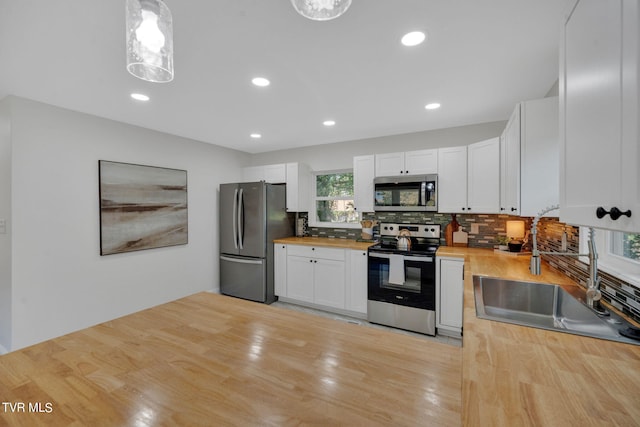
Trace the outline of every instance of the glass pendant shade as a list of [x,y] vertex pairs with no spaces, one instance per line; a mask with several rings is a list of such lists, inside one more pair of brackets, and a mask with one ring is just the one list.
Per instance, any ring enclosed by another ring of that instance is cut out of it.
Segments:
[[133,75],[141,79],[152,82],[170,82],[174,77],[173,62],[173,40],[172,17],[171,12],[162,0],[126,0],[126,36],[127,58],[127,70]]
[[348,9],[351,4],[351,0],[291,0],[292,3],[297,12],[309,19],[321,21],[334,19],[340,16]]

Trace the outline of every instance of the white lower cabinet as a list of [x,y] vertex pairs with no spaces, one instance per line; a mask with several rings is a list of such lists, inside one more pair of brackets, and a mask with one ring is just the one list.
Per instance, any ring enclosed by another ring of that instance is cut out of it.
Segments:
[[325,306],[343,309],[345,308],[345,270],[345,262],[332,260],[320,259],[313,259],[314,270],[313,274],[314,286],[314,303]]
[[299,256],[288,256],[286,269],[287,283],[286,297],[301,301],[310,302],[314,302],[314,270],[313,259]]
[[274,244],[274,292],[276,296],[285,296],[287,293],[287,245],[283,244]]
[[362,250],[356,250],[276,243],[274,247],[274,276],[276,295],[282,300],[316,307],[361,317],[366,317],[367,301],[367,252]]
[[436,272],[437,281],[436,294],[436,326],[439,334],[459,337],[462,335],[463,309],[464,267],[464,263],[463,259],[457,258],[437,257]]
[[349,265],[348,269],[349,279],[347,282],[346,309],[355,312],[366,315],[367,311],[367,301],[368,297],[367,278],[368,271],[367,268],[368,256],[367,251],[361,250],[349,250]]

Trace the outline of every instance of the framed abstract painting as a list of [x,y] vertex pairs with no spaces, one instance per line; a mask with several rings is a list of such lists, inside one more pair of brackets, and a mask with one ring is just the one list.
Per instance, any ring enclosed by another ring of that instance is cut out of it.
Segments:
[[188,244],[187,171],[181,170],[100,160],[99,165],[100,227],[100,255],[107,255],[163,247]]

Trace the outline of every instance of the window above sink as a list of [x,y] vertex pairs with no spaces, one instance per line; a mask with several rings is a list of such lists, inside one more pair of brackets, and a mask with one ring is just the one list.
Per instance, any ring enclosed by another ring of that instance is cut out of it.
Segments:
[[[640,234],[627,233],[618,231],[613,231],[598,229],[596,231],[597,236],[596,239],[598,255],[598,267],[602,270],[631,284],[640,290]],[[586,251],[588,228],[580,227],[580,252],[583,253]],[[585,257],[582,261],[588,264],[588,259]]]

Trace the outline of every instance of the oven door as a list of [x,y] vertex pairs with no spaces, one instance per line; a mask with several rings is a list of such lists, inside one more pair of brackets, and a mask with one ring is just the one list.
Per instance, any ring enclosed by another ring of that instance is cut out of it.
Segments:
[[433,256],[419,255],[408,255],[380,252],[369,252],[368,261],[368,299],[378,301],[430,310],[435,310],[435,261]]

